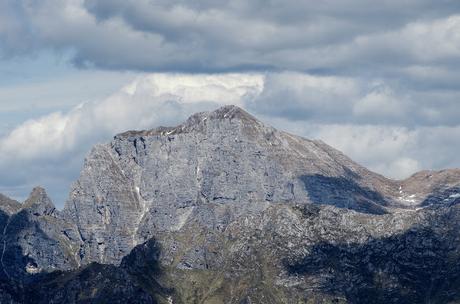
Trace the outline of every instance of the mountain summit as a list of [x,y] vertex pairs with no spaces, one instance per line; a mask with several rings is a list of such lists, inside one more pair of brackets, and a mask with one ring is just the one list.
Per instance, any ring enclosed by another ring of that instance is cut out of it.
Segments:
[[[397,303],[446,302],[460,299],[458,280],[460,251],[459,231],[460,170],[419,173],[404,181],[393,181],[368,170],[321,141],[305,139],[267,126],[239,107],[226,106],[211,112],[196,113],[180,126],[140,131],[129,131],[116,135],[110,143],[96,145],[87,156],[80,177],[73,185],[63,211],[56,211],[43,189],[37,188],[21,207],[4,198],[0,199],[1,220],[3,252],[1,259],[5,279],[1,281],[2,301],[17,302],[78,302],[107,300],[150,303]],[[31,284],[36,287],[34,293],[26,288]]]
[[131,131],[115,136],[111,143],[96,146],[88,156],[80,177],[72,189],[64,210],[70,221],[75,222],[85,242],[82,253],[84,262],[94,261],[117,264],[134,246],[162,233],[181,230],[191,220],[201,220],[206,227],[219,225],[220,219],[209,213],[235,209],[228,213],[233,219],[251,212],[261,212],[271,204],[302,205],[309,203],[327,204],[373,214],[388,213],[387,208],[397,204],[390,195],[397,190],[395,183],[369,171],[355,163],[338,151],[319,141],[307,140],[275,129],[265,125],[240,108],[233,106],[227,106],[212,112],[195,114],[178,127],[153,129],[149,131]]

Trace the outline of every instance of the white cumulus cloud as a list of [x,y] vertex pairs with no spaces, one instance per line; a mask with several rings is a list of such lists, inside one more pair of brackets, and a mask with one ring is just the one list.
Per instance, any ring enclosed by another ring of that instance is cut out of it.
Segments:
[[83,103],[67,112],[56,112],[24,122],[0,139],[0,190],[20,198],[35,184],[43,185],[56,195],[58,206],[64,202],[70,183],[77,178],[84,156],[95,143],[107,141],[117,133],[132,129],[149,129],[161,125],[176,125],[195,112],[214,109],[224,104],[235,104],[247,109],[267,123],[284,130],[310,138],[320,139],[342,151],[356,161],[388,177],[403,178],[421,169],[433,168],[458,167],[460,163],[456,152],[460,146],[455,139],[460,136],[460,127],[456,125],[444,125],[442,120],[431,120],[430,124],[414,126],[413,116],[427,115],[434,108],[440,116],[450,114],[430,104],[425,105],[414,103],[411,95],[402,94],[389,85],[378,80],[364,83],[358,79],[347,77],[316,76],[300,73],[285,72],[261,74],[185,74],[163,73],[142,75],[107,98]]
[[[108,140],[116,133],[131,129],[147,129],[162,125],[176,125],[195,112],[214,109],[221,105],[232,104],[243,106],[246,99],[253,99],[263,90],[264,76],[247,74],[193,75],[175,74],[152,74],[141,76],[112,95],[104,99],[80,104],[66,113],[58,112],[24,122],[0,139],[0,185],[18,185],[22,189],[24,184],[40,183],[62,193],[58,197],[61,204],[67,189],[59,190],[64,180],[69,183],[76,177],[84,156],[93,144]],[[5,186],[0,191],[14,193],[10,186]],[[54,176],[60,179],[58,188]]]

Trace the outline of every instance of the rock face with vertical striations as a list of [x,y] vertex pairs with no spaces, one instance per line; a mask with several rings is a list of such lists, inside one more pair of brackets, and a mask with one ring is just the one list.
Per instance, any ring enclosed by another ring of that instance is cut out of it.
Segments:
[[64,211],[69,220],[76,223],[85,243],[82,249],[83,262],[94,261],[117,264],[134,246],[160,234],[178,231],[192,220],[201,220],[203,227],[210,228],[220,226],[223,230],[229,221],[252,212],[259,213],[272,204],[300,205],[310,203],[328,204],[374,214],[382,214],[387,212],[386,208],[394,203],[390,196],[395,190],[394,182],[372,173],[322,142],[303,139],[268,127],[237,107],[228,106],[211,113],[198,113],[191,117],[183,124],[174,128],[160,128],[148,131],[132,131],[117,135],[111,143],[96,146],[87,157],[80,179],[75,183]]
[[[215,111],[195,114],[178,127],[162,127],[145,131],[129,131],[115,136],[111,143],[96,145],[87,157],[79,179],[75,182],[63,211],[56,210],[42,189],[36,188],[23,205],[0,196],[0,223],[3,229],[2,271],[9,277],[0,281],[4,301],[21,303],[96,302],[106,299],[112,302],[167,303],[444,303],[460,301],[460,206],[460,170],[424,171],[404,181],[394,181],[371,172],[321,141],[309,140],[280,131],[265,125],[238,107],[226,106]],[[32,294],[27,287],[38,286]]]

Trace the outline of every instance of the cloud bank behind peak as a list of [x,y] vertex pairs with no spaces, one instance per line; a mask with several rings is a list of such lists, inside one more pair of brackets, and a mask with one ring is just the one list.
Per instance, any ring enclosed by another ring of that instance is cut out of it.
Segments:
[[[370,86],[358,79],[347,77],[315,76],[302,73],[286,72],[282,73],[248,74],[148,74],[140,76],[107,98],[81,104],[66,112],[55,112],[24,122],[0,139],[0,169],[1,191],[21,198],[37,183],[46,186],[55,195],[58,205],[62,205],[66,197],[69,185],[78,175],[84,156],[95,143],[107,141],[116,133],[132,129],[147,129],[162,125],[170,126],[178,124],[195,112],[214,109],[225,104],[239,105],[259,117],[267,123],[282,129],[311,138],[318,138],[343,151],[359,162],[385,175],[396,178],[405,177],[423,168],[459,167],[460,163],[453,147],[460,133],[460,126],[435,116],[425,120],[413,117],[424,117],[425,113],[430,113],[430,104],[425,105],[414,103],[410,96],[402,95],[384,83],[377,82]],[[439,117],[449,117],[451,109],[447,108]],[[394,106],[381,108],[383,104]]]

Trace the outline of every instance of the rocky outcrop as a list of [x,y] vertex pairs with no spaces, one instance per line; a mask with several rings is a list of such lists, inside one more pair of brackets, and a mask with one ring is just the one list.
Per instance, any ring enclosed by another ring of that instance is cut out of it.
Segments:
[[4,220],[1,242],[2,248],[0,259],[1,272],[5,277],[15,281],[22,281],[27,279],[29,274],[76,268],[79,264],[78,251],[79,249],[78,242],[73,241],[78,239],[74,225],[65,221],[59,217],[59,213],[55,208],[43,188],[34,188],[29,197],[13,214],[3,214]]
[[409,178],[401,182],[399,192],[400,192],[399,199],[407,204],[415,206],[415,208],[425,207],[433,205],[451,205],[460,202],[460,169],[449,169],[451,170],[433,171],[423,171],[415,174]]
[[[155,240],[151,240],[138,246],[123,260],[121,266],[107,265],[92,263],[79,269],[71,271],[63,271],[45,272],[31,276],[26,282],[5,284],[0,283],[0,303],[32,303],[36,304],[61,303],[168,303],[170,291],[162,287],[153,277],[162,276],[158,264],[158,248]],[[150,275],[153,279],[147,279]]]
[[21,209],[21,204],[18,202],[9,198],[6,196],[2,194],[0,194],[0,210],[9,215],[15,213]]
[[28,198],[23,204],[22,209],[26,210],[36,216],[52,216],[56,213],[56,209],[54,205],[44,189],[40,187],[37,187],[33,189]]
[[[115,136],[110,143],[95,146],[86,159],[80,176],[73,186],[63,211],[56,211],[43,189],[35,188],[29,199],[19,207],[14,203],[5,203],[0,218],[3,228],[4,256],[2,270],[9,277],[0,284],[4,301],[40,303],[54,302],[207,303],[446,303],[460,300],[459,268],[460,248],[459,227],[460,171],[421,172],[404,181],[389,180],[364,168],[321,141],[308,140],[268,127],[238,107],[228,106],[209,113],[197,113],[177,127],[162,127],[145,131],[129,131]],[[33,294],[25,289],[35,285]]]
[[[136,245],[157,235],[181,230],[190,219],[202,218],[206,227],[225,226],[222,220],[230,221],[248,212],[256,212],[264,209],[271,204],[287,204],[291,205],[311,203],[328,204],[369,213],[386,213],[388,207],[395,203],[391,195],[397,190],[395,183],[369,171],[355,163],[339,152],[319,141],[308,140],[276,130],[263,124],[247,113],[237,107],[228,106],[209,113],[199,113],[191,117],[183,124],[174,128],[160,128],[149,131],[132,131],[117,135],[111,143],[96,146],[87,157],[81,176],[74,186],[64,210],[66,217],[77,225],[84,242],[82,254],[84,264],[92,261],[117,264]],[[218,213],[223,206],[234,206],[228,218],[215,221],[207,214],[215,209]]]

